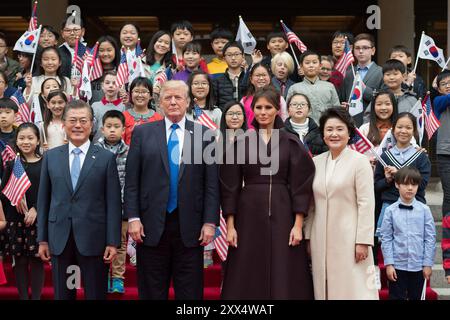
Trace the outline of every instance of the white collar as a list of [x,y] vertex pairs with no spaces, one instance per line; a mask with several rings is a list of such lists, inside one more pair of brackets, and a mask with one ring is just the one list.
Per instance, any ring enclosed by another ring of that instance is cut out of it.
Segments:
[[[179,129],[181,129],[184,133],[186,121],[186,116],[184,115],[182,119],[177,123],[179,125]],[[166,130],[169,130],[171,127],[173,123],[173,122],[166,117],[164,117],[166,128]]]
[[[79,147],[77,147],[84,153],[82,154],[86,155],[90,146],[90,141],[89,138],[86,142]],[[75,148],[77,148],[75,145],[73,145],[69,140],[69,156]]]

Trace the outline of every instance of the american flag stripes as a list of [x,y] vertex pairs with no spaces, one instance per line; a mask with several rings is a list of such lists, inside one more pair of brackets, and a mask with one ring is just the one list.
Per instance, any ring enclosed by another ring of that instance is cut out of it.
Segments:
[[203,125],[213,130],[218,128],[218,127],[211,119],[208,115],[206,115],[199,106],[195,105],[194,108],[194,113],[195,119]]
[[37,8],[37,1],[35,1],[33,7],[32,12],[29,23],[28,31],[33,31],[37,29],[38,28],[37,21],[37,16],[36,12]]
[[103,76],[103,67],[100,59],[97,53],[97,58],[96,56],[93,62],[90,80],[93,81]]
[[16,157],[10,177],[2,192],[11,202],[11,205],[16,206],[20,203],[25,193],[31,185],[31,183],[22,165],[19,157]]
[[0,138],[0,150],[3,166],[4,169],[6,167],[6,163],[14,159],[15,157],[16,156],[14,151],[11,146],[10,146],[2,140]]
[[430,96],[431,95],[427,94],[424,99],[422,104],[424,112],[425,124],[425,129],[427,133],[428,138],[430,141],[435,132],[440,126],[440,122],[435,115],[432,108]]
[[24,98],[20,89],[20,88],[9,98],[12,100],[17,104],[18,108],[18,114],[16,120],[19,123],[30,122],[31,118],[31,112]]
[[117,85],[120,87],[125,84],[128,83],[129,73],[127,60],[126,53],[122,50],[121,54],[121,58],[120,63],[118,67],[117,76]]
[[225,261],[227,257],[228,248],[228,244],[226,239],[227,237],[227,227],[226,222],[221,212],[220,215],[220,223],[219,227],[220,235],[215,238],[214,241],[215,248],[217,253],[222,261]]
[[295,44],[300,51],[302,53],[307,50],[307,48],[305,44],[301,41],[297,35],[284,24],[284,22],[280,21],[281,25],[288,39],[288,42],[291,44]]
[[344,53],[336,63],[335,68],[335,70],[339,72],[345,77],[346,71],[349,66],[354,62],[354,58],[353,54],[351,50],[350,44],[347,38],[345,40]]
[[75,52],[73,62],[73,64],[76,68],[81,75],[83,64],[84,59],[88,57],[89,51],[84,44],[79,41],[79,39],[76,40],[75,48]]
[[360,129],[355,128],[355,136],[353,140],[353,143],[349,145],[349,148],[363,154],[372,149],[373,148],[373,144],[358,130]]

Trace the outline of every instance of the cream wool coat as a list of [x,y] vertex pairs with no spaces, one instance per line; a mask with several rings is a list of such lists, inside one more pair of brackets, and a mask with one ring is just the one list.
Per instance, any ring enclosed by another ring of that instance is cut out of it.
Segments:
[[305,238],[310,240],[315,300],[335,299],[356,300],[356,299],[369,300],[378,299],[378,291],[375,285],[375,273],[373,255],[370,247],[368,258],[357,264],[355,260],[355,244],[362,244],[373,245],[374,231],[374,189],[373,172],[367,157],[355,151],[346,148],[338,158],[337,162],[328,186],[326,186],[326,175],[327,159],[332,156],[329,151],[313,158],[316,168],[316,175],[313,183],[314,201],[309,214],[305,221]]

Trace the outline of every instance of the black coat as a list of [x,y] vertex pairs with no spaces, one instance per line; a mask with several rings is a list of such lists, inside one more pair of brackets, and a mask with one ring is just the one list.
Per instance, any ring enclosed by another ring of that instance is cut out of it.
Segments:
[[[234,87],[232,81],[229,76],[227,71],[223,74],[214,79],[213,84],[214,95],[216,99],[216,105],[222,110],[227,102],[234,100]],[[245,73],[244,69],[239,76],[238,87],[238,97],[237,101],[240,101],[243,96],[244,96],[246,92]]]
[[71,78],[72,60],[72,56],[68,49],[63,45],[61,45],[58,49],[59,52],[61,56],[61,75],[66,77],[70,79]]
[[[304,144],[311,153],[314,156],[318,155],[327,151],[328,151],[328,147],[325,144],[320,134],[320,130],[318,126],[312,118],[309,118],[309,125],[308,132],[304,139]],[[290,122],[290,116],[285,122],[285,130],[295,135],[299,138],[298,134],[293,128]]]

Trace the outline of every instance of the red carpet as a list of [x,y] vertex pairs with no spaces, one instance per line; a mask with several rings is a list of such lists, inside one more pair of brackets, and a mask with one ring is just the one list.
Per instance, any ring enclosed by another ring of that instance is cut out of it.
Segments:
[[[204,300],[216,300],[220,298],[221,272],[221,265],[215,258],[215,264],[212,266],[204,270]],[[138,295],[136,277],[136,268],[130,265],[127,265],[125,276],[125,294],[109,294],[108,299],[113,300],[134,300],[138,299]],[[18,294],[15,285],[15,279],[10,262],[3,265],[8,282],[5,286],[0,286],[0,300],[13,299],[18,299]],[[45,284],[42,295],[42,299],[48,300],[53,298],[53,293],[51,273],[51,267],[47,264],[45,268],[46,274]],[[381,278],[382,288],[379,292],[381,300],[386,300],[388,296],[387,280],[382,256],[379,252],[379,265],[381,272]],[[426,300],[436,300],[437,296],[436,292],[432,290],[429,283],[427,285]],[[77,296],[82,299],[84,295],[81,288],[78,292]],[[169,295],[170,300],[174,298],[173,288],[171,288]]]

